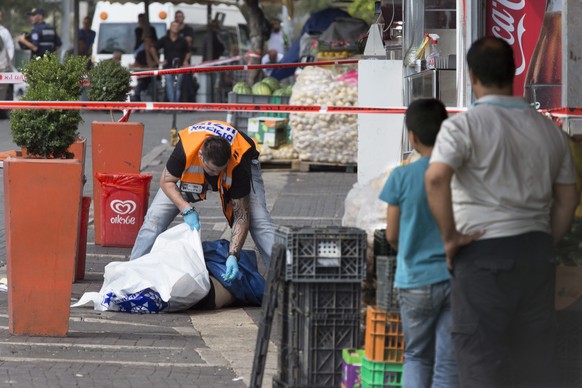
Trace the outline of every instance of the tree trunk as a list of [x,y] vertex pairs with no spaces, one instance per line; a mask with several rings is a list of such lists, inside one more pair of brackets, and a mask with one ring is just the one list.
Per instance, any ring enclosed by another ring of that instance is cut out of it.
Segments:
[[[244,0],[249,10],[249,28],[251,47],[250,49],[252,53],[256,53],[258,56],[255,55],[249,56],[249,64],[260,64],[263,53],[264,37],[262,31],[262,24],[266,22],[266,20],[262,10],[260,9],[258,0]],[[259,70],[249,70],[247,78],[249,84],[252,85],[258,81],[261,71]]]

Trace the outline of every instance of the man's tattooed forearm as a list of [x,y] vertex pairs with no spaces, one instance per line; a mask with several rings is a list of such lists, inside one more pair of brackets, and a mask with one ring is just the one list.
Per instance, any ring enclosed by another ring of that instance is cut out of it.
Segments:
[[240,199],[232,200],[233,210],[233,220],[232,233],[230,245],[230,251],[237,252],[241,250],[248,233],[250,220],[249,213],[249,196]]

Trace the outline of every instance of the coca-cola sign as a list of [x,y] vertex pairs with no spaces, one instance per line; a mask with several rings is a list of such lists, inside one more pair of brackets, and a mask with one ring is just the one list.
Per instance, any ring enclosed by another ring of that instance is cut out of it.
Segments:
[[486,0],[486,35],[498,37],[506,41],[512,46],[516,63],[516,74],[514,82],[514,95],[523,95],[525,78],[530,61],[539,36],[544,16],[546,5],[546,1],[542,0]]

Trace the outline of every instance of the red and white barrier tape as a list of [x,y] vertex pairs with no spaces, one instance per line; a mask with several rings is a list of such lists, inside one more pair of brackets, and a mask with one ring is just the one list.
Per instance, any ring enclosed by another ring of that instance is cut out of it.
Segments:
[[22,73],[18,72],[0,72],[0,84],[13,84],[24,83],[25,81],[24,76]]
[[[227,59],[204,62],[198,66],[169,69],[152,70],[132,72],[132,76],[139,77],[192,73],[223,72],[230,71],[271,69],[278,68],[306,67],[311,66],[326,66],[331,65],[354,64],[358,62],[358,59],[353,59],[330,61],[295,63],[265,64],[243,65],[232,65],[218,66],[224,63],[229,63],[239,59],[242,57],[232,57]],[[4,83],[13,84],[25,82],[24,74],[16,72],[0,73],[0,84]]]
[[205,67],[219,65],[240,61],[244,57],[240,56],[233,56],[235,57],[222,58],[224,59],[211,60],[202,62],[198,65],[196,66]]
[[344,59],[346,60],[327,61],[315,62],[293,63],[261,64],[247,65],[210,66],[202,65],[191,67],[186,67],[171,69],[152,70],[133,72],[132,76],[140,77],[164,75],[176,74],[193,73],[220,72],[229,71],[252,70],[299,67],[320,66],[354,64],[360,60],[354,59]]
[[[30,109],[45,110],[49,109],[70,110],[124,110],[169,111],[174,110],[195,111],[266,112],[295,113],[319,113],[342,114],[405,114],[407,107],[357,107],[314,105],[309,106],[297,105],[263,104],[202,103],[177,103],[155,102],[98,102],[76,101],[0,101],[0,109]],[[540,110],[540,112],[557,118],[574,117],[582,117],[582,107],[564,107],[547,110]],[[464,112],[467,108],[449,107],[446,109],[450,113],[457,113]]]
[[[384,113],[399,114],[405,113],[406,107],[389,107],[385,108],[367,107],[351,107],[316,105],[310,106],[267,104],[239,104],[217,103],[175,103],[153,102],[104,102],[50,101],[0,101],[0,109],[28,109],[45,110],[49,109],[70,110],[127,110],[165,111],[174,110],[197,111],[235,111],[258,112],[273,112],[290,113],[294,112],[313,113],[325,113],[350,114],[371,113],[380,114]],[[452,113],[462,111],[454,107],[450,112]]]

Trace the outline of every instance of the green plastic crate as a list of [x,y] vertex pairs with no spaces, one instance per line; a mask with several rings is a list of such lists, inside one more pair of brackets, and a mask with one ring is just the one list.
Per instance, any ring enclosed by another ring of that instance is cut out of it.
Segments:
[[368,361],[364,355],[362,358],[361,374],[362,380],[362,388],[400,387],[403,387],[402,383],[403,365],[401,364]]

